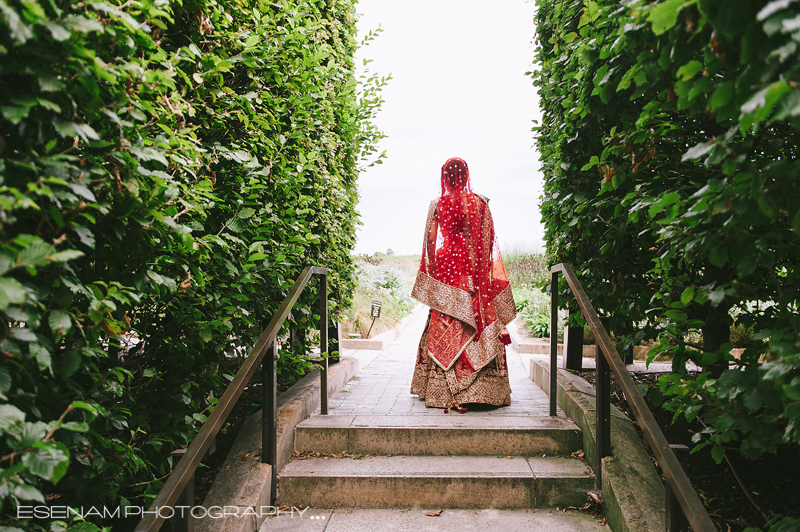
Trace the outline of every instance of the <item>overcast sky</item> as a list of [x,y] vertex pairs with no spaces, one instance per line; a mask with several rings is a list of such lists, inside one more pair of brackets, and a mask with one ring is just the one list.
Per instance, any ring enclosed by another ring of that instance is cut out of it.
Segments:
[[359,52],[359,59],[370,58],[369,70],[393,78],[382,92],[385,102],[376,122],[388,137],[379,146],[389,154],[384,163],[365,170],[359,178],[360,204],[363,225],[358,231],[357,253],[372,253],[391,249],[397,254],[419,254],[421,249],[428,204],[439,195],[441,166],[449,157],[462,157],[469,165],[473,191],[488,196],[501,249],[539,250],[543,247],[538,202],[542,184],[531,128],[540,115],[531,78],[524,73],[532,69],[534,25],[534,3],[521,0],[361,0],[357,3],[359,38],[380,26],[384,30],[378,38]]

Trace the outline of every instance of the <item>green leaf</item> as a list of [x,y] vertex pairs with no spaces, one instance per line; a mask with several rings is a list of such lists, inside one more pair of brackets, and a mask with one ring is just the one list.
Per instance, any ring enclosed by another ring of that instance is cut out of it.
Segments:
[[677,76],[685,81],[691,79],[698,73],[704,70],[703,64],[696,60],[693,60],[678,69]]
[[65,41],[71,37],[71,33],[69,29],[65,27],[60,23],[48,21],[44,24],[50,32],[54,40],[61,42]]
[[732,99],[735,89],[735,85],[733,81],[728,81],[723,83],[722,83],[717,87],[708,101],[707,107],[712,111],[715,111],[721,107],[727,105]]
[[680,193],[674,192],[668,192],[662,196],[660,200],[654,204],[649,208],[648,215],[652,218],[657,214],[662,211],[667,207],[675,203],[681,199]]
[[72,321],[69,313],[61,310],[56,310],[51,313],[48,321],[52,331],[53,332],[58,335],[65,334],[72,327]]
[[681,301],[684,305],[688,305],[694,298],[695,288],[690,286],[686,288],[683,292],[681,296]]
[[81,184],[77,183],[73,183],[69,185],[69,186],[75,194],[79,195],[92,202],[97,202],[96,198],[91,190],[90,190],[85,186]]
[[55,374],[60,376],[65,379],[69,378],[77,371],[80,366],[81,360],[81,354],[74,350],[70,350],[61,354],[61,356],[56,361],[53,367]]
[[720,246],[718,246],[711,249],[709,253],[709,260],[711,264],[718,267],[722,267],[728,259],[728,251]]
[[239,233],[245,230],[247,227],[246,223],[241,219],[237,217],[230,220],[227,224],[227,226],[232,232]]
[[693,160],[698,158],[704,155],[710,151],[714,146],[714,142],[709,142],[707,143],[699,143],[684,153],[681,159],[683,161]]
[[2,277],[0,280],[0,310],[7,308],[11,304],[15,304],[24,303],[27,295],[27,291],[21,283],[15,279],[6,277]]
[[3,115],[11,124],[16,125],[24,119],[28,114],[32,106],[4,106],[0,107],[0,111]]
[[787,9],[795,0],[774,0],[770,2],[761,9],[756,16],[757,21],[763,21],[769,17],[773,14],[781,10]]
[[203,423],[207,420],[207,416],[204,415],[200,413],[194,413],[192,416],[194,419],[202,423]]
[[100,412],[97,407],[91,404],[81,401],[73,401],[70,405],[70,409],[81,409],[89,412],[95,415],[99,414]]
[[239,212],[238,216],[243,219],[248,219],[253,216],[254,213],[255,215],[255,209],[249,208],[244,208]]
[[782,386],[784,394],[793,401],[800,401],[800,377],[794,377],[790,384],[785,384]]
[[785,415],[787,419],[792,419],[800,417],[800,402],[794,402],[789,404],[785,408]]
[[8,404],[4,404],[0,406],[0,430],[7,431],[13,425],[18,422],[25,422],[25,414],[15,406]]
[[89,427],[88,423],[84,422],[62,422],[60,427],[64,429],[76,432],[89,432]]
[[4,366],[0,366],[0,398],[7,400],[5,396],[11,388],[12,380],[7,368]]
[[81,250],[70,249],[59,252],[54,253],[48,256],[47,259],[56,262],[63,262],[79,258],[85,255]]
[[100,532],[101,530],[98,526],[94,524],[89,522],[83,521],[84,522],[79,522],[74,525],[69,527],[66,532]]
[[57,482],[65,473],[69,464],[69,456],[56,444],[40,442],[41,447],[34,450],[23,455],[23,462],[31,473],[52,482]]
[[262,253],[256,253],[251,255],[248,259],[249,262],[255,262],[264,260],[266,257],[266,255]]
[[762,403],[762,398],[760,393],[758,389],[754,388],[748,388],[743,395],[743,400],[745,407],[749,412],[754,413],[761,407]]
[[647,19],[647,21],[652,23],[652,31],[657,35],[664,33],[675,25],[677,21],[679,11],[687,4],[686,0],[668,0],[658,4],[652,9]]
[[18,263],[22,265],[34,265],[44,260],[53,248],[53,246],[37,238],[23,248],[18,257]]
[[712,458],[718,463],[721,462],[725,455],[725,450],[723,446],[715,445],[712,450],[711,453]]
[[44,347],[38,344],[31,344],[29,347],[30,354],[36,359],[40,371],[49,370],[52,374],[52,361],[50,352]]
[[679,310],[675,309],[670,309],[665,312],[666,316],[676,321],[686,321],[688,318],[687,314]]
[[[45,503],[45,499],[41,492],[34,486],[27,484],[21,484],[14,487],[14,496],[19,499],[27,501],[36,501]],[[26,453],[26,455],[32,453]]]

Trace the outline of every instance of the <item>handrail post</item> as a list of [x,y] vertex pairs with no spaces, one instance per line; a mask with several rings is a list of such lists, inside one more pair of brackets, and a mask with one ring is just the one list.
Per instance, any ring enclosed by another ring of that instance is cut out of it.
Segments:
[[[172,528],[173,532],[194,532],[194,520],[190,511],[185,513],[185,510],[190,509],[194,507],[195,477],[193,473],[177,500],[173,509]],[[178,449],[171,452],[170,455],[173,459],[175,466],[178,462],[185,454],[187,449]],[[176,508],[181,510],[178,516]]]
[[557,373],[558,369],[557,354],[558,296],[558,271],[551,271],[551,312],[550,335],[550,353],[551,357],[550,364],[550,410],[549,414],[553,417],[557,416]]
[[[327,289],[327,273],[321,273],[320,292],[320,323],[319,327],[320,341],[320,353],[328,353],[328,312]],[[328,415],[328,356],[322,359],[322,365],[320,373],[320,387],[321,415]]]
[[[599,343],[596,343],[596,371],[595,375],[596,385],[596,444],[595,487],[596,491],[602,491],[602,459],[611,454],[610,433],[610,367],[601,348]],[[603,326],[607,330],[609,322],[608,318],[599,318]]]
[[270,506],[274,505],[276,497],[277,471],[277,384],[276,363],[279,356],[277,339],[273,342],[271,353],[267,351],[262,360],[262,445],[261,462],[271,465]]
[[[666,532],[686,532],[688,529],[688,521],[678,502],[676,497],[669,484],[665,482],[665,528]],[[685,472],[687,468],[687,460],[689,452],[689,448],[685,445],[681,444],[670,444],[670,447],[678,459]]]

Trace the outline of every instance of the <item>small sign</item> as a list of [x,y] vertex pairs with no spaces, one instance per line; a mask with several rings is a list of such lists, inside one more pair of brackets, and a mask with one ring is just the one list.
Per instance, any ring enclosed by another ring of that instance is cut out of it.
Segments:
[[372,301],[371,317],[375,318],[379,318],[380,316],[382,303],[379,301]]

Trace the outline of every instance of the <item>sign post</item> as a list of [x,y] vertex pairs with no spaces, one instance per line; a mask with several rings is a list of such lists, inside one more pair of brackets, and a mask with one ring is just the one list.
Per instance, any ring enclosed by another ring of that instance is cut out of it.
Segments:
[[380,317],[382,303],[379,301],[372,301],[371,314],[372,319],[373,317],[372,323],[369,329],[367,335],[369,339],[371,330],[374,325],[376,319]]

